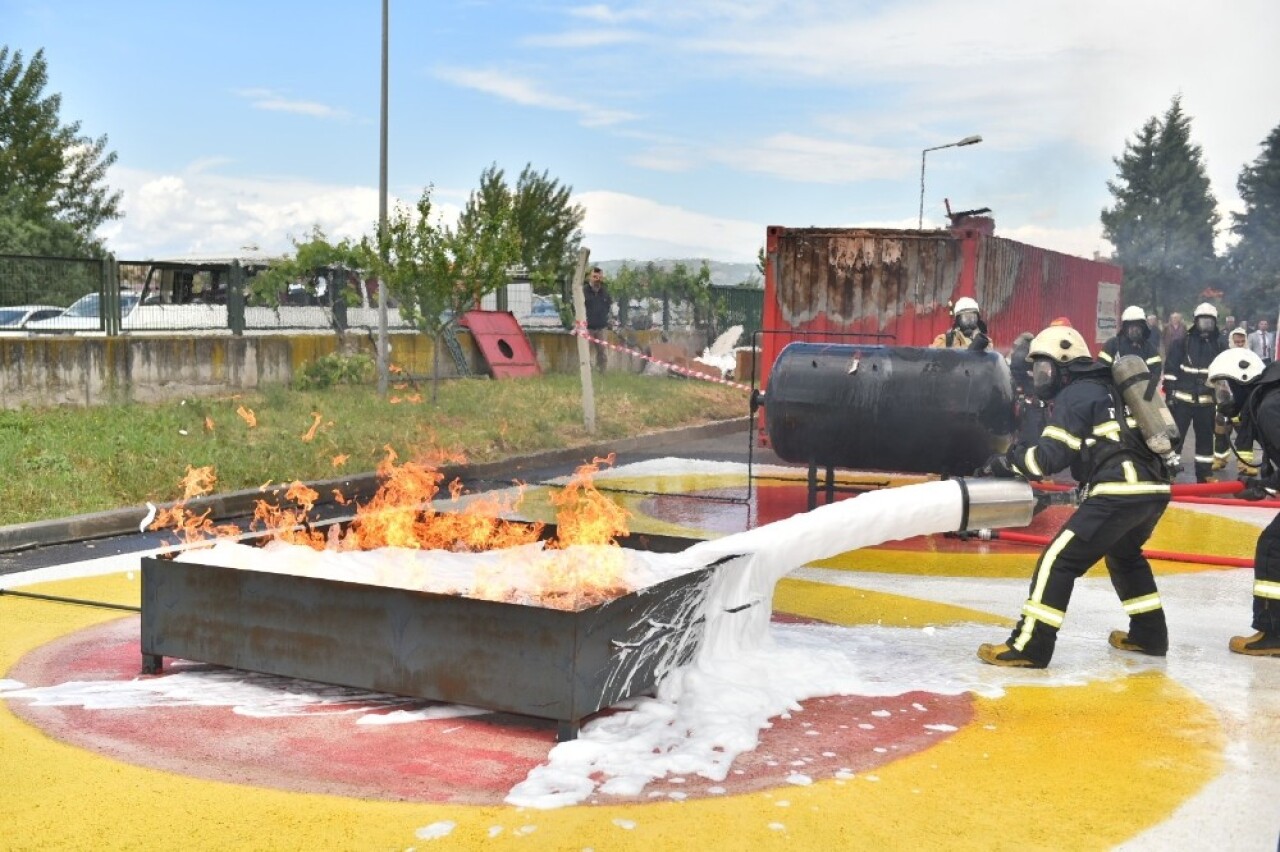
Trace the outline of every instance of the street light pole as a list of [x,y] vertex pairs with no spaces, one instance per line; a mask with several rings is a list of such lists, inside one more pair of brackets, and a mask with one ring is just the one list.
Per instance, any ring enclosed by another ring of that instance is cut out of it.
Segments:
[[[381,57],[381,100],[379,199],[378,241],[380,254],[384,267],[386,259],[388,182],[388,64],[389,0],[382,0]],[[377,345],[378,391],[381,398],[387,398],[389,387],[389,356],[386,281],[381,279],[378,283],[378,338]]]
[[981,135],[972,135],[955,142],[923,149],[921,159],[920,186],[920,198],[918,222],[918,231],[923,229],[923,212],[925,189],[925,176],[926,156],[929,151],[941,150],[945,148],[967,146],[983,142]]

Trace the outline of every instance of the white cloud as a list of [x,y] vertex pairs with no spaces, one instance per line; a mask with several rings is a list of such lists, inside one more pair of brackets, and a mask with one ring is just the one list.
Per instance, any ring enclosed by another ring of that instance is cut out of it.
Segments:
[[[379,204],[375,187],[336,185],[290,178],[259,179],[223,176],[205,169],[188,169],[176,174],[162,174],[115,166],[108,177],[111,186],[123,190],[123,218],[100,231],[112,253],[123,259],[201,257],[226,257],[244,255],[249,245],[268,255],[291,252],[293,238],[302,238],[318,225],[331,239],[358,238],[374,231]],[[436,210],[450,220],[456,217],[458,208],[455,204],[436,202]]]
[[344,118],[347,114],[343,111],[319,102],[291,99],[278,92],[268,89],[255,88],[238,90],[237,95],[250,101],[253,108],[268,111],[283,112],[320,118]]
[[708,151],[710,158],[741,170],[768,174],[797,182],[839,184],[871,179],[894,179],[908,174],[914,169],[914,157],[900,150],[860,145],[787,133],[780,133],[754,143],[732,148],[724,148]]
[[704,257],[709,259],[731,261],[750,261],[765,239],[765,225],[753,222],[712,216],[628,194],[598,190],[575,194],[574,201],[587,209],[583,224],[584,242],[596,259],[624,258],[653,259],[664,257]]
[[581,123],[588,126],[612,125],[636,118],[632,114],[624,111],[600,108],[588,103],[546,91],[531,81],[492,69],[440,68],[435,72],[437,77],[460,87],[478,90],[521,105],[579,114]]
[[560,33],[528,36],[521,40],[527,46],[576,49],[617,45],[631,43],[642,40],[644,35],[635,31],[618,29],[599,29],[595,30],[573,30]]

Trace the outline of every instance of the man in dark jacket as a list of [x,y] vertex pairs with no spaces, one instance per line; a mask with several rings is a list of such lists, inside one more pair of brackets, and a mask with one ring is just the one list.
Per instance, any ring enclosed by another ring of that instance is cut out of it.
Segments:
[[[600,267],[592,267],[588,281],[584,286],[584,297],[587,329],[591,336],[598,340],[604,340],[606,332],[610,324],[612,304],[612,299],[603,280],[603,272]],[[606,369],[607,347],[602,343],[592,341],[592,345],[595,350],[596,368],[602,372]]]
[[1109,368],[1094,361],[1081,334],[1071,327],[1049,327],[1036,336],[1029,349],[1035,393],[1054,402],[1047,426],[1036,442],[1017,444],[1006,453],[991,457],[979,474],[1038,480],[1069,467],[1082,489],[1083,502],[1040,556],[1019,621],[1006,643],[980,645],[977,656],[988,664],[1011,667],[1045,668],[1050,662],[1076,579],[1103,557],[1129,620],[1129,631],[1113,630],[1108,641],[1116,649],[1163,657],[1168,647],[1167,625],[1151,567],[1141,551],[1170,501],[1170,477],[1161,460],[1147,448],[1112,382]]
[[1207,371],[1214,358],[1228,346],[1217,326],[1218,310],[1210,303],[1203,303],[1195,309],[1195,323],[1182,338],[1170,344],[1165,363],[1165,377],[1166,399],[1180,434],[1177,449],[1180,453],[1189,427],[1195,430],[1195,474],[1198,482],[1211,482],[1214,459],[1214,395],[1207,383]]
[[[1208,372],[1208,380],[1214,388],[1218,410],[1226,418],[1240,417],[1237,445],[1252,450],[1255,439],[1262,445],[1264,453],[1260,477],[1246,479],[1245,499],[1273,498],[1280,489],[1280,395],[1280,364],[1265,366],[1256,354],[1246,349],[1230,349],[1216,357]],[[1246,655],[1280,657],[1280,514],[1276,514],[1259,537],[1255,548],[1253,598],[1253,621],[1254,635],[1233,637],[1229,643],[1230,651]]]

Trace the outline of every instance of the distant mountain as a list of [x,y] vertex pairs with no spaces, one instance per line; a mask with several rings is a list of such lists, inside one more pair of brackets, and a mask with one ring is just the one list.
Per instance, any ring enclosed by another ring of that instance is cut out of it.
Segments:
[[[754,263],[738,263],[714,261],[707,261],[711,274],[712,286],[735,287],[746,281],[752,282],[754,286],[763,288],[762,276]],[[650,261],[626,260],[608,260],[595,262],[591,265],[598,266],[604,271],[606,279],[614,277],[619,269],[625,264],[633,268],[643,267]],[[681,262],[692,272],[696,272],[704,261],[699,258],[665,258],[652,261],[659,268],[668,269]]]

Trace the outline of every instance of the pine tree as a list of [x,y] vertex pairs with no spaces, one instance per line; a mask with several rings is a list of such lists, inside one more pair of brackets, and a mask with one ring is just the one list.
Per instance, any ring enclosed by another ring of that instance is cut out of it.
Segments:
[[24,64],[22,52],[11,52],[7,46],[0,46],[0,252],[44,254],[96,254],[103,250],[94,233],[100,225],[120,217],[120,192],[112,192],[105,182],[105,171],[116,161],[116,154],[107,150],[107,137],[91,138],[80,135],[80,122],[60,123],[61,96],[57,94],[45,95],[47,68],[42,49]]
[[1219,221],[1200,146],[1191,143],[1190,118],[1183,113],[1179,97],[1175,97],[1163,117],[1151,117],[1126,146],[1123,154],[1113,160],[1119,171],[1117,179],[1107,183],[1116,205],[1101,212],[1104,234],[1116,248],[1116,255],[1125,272],[1125,303],[1146,306],[1160,314],[1179,307],[1190,308],[1207,284],[1216,282],[1219,269],[1214,248],[1215,229]]
[[1237,187],[1245,207],[1244,213],[1234,213],[1232,231],[1240,238],[1228,254],[1228,265],[1233,286],[1233,305],[1244,316],[1272,315],[1280,304],[1280,126],[1276,126],[1262,144],[1263,151],[1253,163],[1243,168],[1237,182]]

